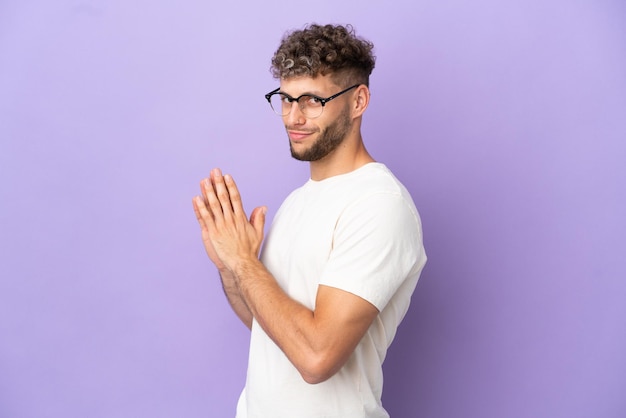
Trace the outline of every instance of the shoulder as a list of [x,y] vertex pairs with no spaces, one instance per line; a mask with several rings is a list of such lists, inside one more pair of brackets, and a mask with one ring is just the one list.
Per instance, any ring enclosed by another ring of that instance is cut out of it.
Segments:
[[337,224],[351,229],[360,228],[372,232],[375,227],[385,231],[389,234],[405,233],[411,231],[417,236],[421,236],[421,220],[410,193],[385,165],[379,163],[369,164],[356,172],[350,180],[349,187],[344,187],[341,197],[344,203]]
[[406,188],[384,164],[378,163],[372,163],[355,172],[354,182],[351,187],[354,198],[352,202],[352,205],[369,207],[378,211],[389,212],[393,212],[398,211],[403,212],[407,211],[418,217],[417,212],[412,197]]

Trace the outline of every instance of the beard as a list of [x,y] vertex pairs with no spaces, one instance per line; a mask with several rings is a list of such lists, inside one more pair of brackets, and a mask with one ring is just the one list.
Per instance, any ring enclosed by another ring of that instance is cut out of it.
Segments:
[[318,161],[325,157],[335,150],[343,142],[351,128],[351,121],[348,110],[346,109],[340,113],[336,120],[319,133],[319,138],[309,148],[299,153],[295,151],[290,141],[290,146],[291,156],[295,159],[301,161]]

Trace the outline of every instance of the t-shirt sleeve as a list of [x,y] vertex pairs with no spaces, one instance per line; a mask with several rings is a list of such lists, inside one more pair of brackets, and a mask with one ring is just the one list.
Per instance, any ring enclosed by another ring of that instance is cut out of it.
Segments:
[[320,284],[333,287],[350,292],[368,301],[381,312],[397,290],[422,261],[423,253],[421,224],[417,213],[412,206],[401,194],[387,193],[378,193],[360,199],[345,209],[338,220],[334,232],[332,248],[327,265],[321,277]]

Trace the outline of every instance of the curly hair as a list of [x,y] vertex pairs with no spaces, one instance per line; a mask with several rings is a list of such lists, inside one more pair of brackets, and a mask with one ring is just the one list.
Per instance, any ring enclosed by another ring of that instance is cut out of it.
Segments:
[[283,38],[271,61],[271,72],[275,79],[285,79],[301,76],[315,77],[319,75],[330,75],[338,85],[345,85],[358,83],[369,85],[369,77],[375,65],[375,57],[373,53],[373,44],[365,39],[357,37],[351,25],[322,25],[312,24],[303,29],[288,32]]

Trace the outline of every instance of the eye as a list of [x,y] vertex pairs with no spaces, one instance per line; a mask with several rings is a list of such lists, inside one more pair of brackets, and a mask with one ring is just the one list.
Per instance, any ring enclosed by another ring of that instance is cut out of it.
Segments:
[[321,99],[317,97],[313,96],[307,96],[306,104],[310,106],[319,106],[321,103]]

